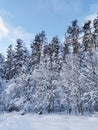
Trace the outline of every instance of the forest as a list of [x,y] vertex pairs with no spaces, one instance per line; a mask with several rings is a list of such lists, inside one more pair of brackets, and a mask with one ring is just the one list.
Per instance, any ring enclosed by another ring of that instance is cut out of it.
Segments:
[[87,113],[91,114],[97,112],[98,112],[98,16],[92,21],[86,21],[82,27],[77,26],[79,25],[77,20],[72,21],[71,25],[67,29],[65,33],[65,38],[64,42],[61,42],[58,37],[59,36],[54,36],[50,42],[47,41],[45,30],[35,35],[34,39],[30,46],[30,51],[24,44],[25,40],[24,42],[21,38],[17,39],[15,46],[9,45],[5,57],[1,51],[0,56],[0,112],[10,112],[14,111],[19,112],[22,114],[29,113],[37,113],[41,114],[46,113],[59,113],[63,112],[67,114],[80,114],[82,115]]

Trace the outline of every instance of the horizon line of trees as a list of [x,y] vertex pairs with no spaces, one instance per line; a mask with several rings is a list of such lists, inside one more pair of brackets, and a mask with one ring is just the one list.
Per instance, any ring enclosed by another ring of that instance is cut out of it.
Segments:
[[[20,111],[24,113],[29,112],[39,113],[62,112],[78,114],[91,113],[98,112],[98,52],[97,48],[98,46],[98,17],[93,20],[93,29],[91,32],[91,21],[85,22],[83,27],[80,29],[77,23],[77,20],[72,21],[72,25],[68,27],[67,31],[65,35],[65,39],[64,44],[61,44],[59,38],[56,36],[52,38],[51,44],[47,42],[45,31],[43,31],[36,35],[31,45],[31,54],[29,51],[23,44],[23,42],[21,39],[17,39],[17,43],[13,50],[13,45],[9,45],[6,58],[0,53],[0,111]],[[83,35],[81,40],[80,35]]]

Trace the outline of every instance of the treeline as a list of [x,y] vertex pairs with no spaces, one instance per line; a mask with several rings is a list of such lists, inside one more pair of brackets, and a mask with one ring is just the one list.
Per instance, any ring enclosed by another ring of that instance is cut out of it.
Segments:
[[91,113],[98,112],[98,54],[97,50],[98,40],[98,17],[93,20],[93,28],[90,27],[91,21],[86,21],[81,29],[77,24],[77,20],[73,21],[71,26],[69,26],[67,30],[65,36],[65,40],[62,44],[57,36],[53,37],[52,41],[48,44],[46,36],[45,31],[43,31],[36,35],[31,45],[31,51],[27,49],[24,45],[24,43],[21,39],[17,39],[16,47],[9,45],[7,52],[6,58],[0,53],[0,111],[7,111],[9,112],[14,111],[18,111],[24,113],[30,112],[42,114],[41,113],[59,112],[63,112],[77,114]]

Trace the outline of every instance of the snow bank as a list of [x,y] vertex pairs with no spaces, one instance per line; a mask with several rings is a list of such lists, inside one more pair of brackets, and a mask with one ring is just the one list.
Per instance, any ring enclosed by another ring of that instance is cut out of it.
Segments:
[[23,115],[13,114],[4,114],[0,116],[0,130],[98,130],[98,117],[83,117],[73,116],[57,115],[25,115],[21,116]]

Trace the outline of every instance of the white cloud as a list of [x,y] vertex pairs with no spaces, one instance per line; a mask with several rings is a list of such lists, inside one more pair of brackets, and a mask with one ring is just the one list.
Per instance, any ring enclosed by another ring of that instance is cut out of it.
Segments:
[[14,27],[4,21],[2,17],[0,15],[0,40],[6,39],[11,42],[15,42],[18,38],[20,38],[26,42],[30,41],[31,39],[32,41],[33,35],[31,33],[27,32],[21,27],[20,26]]
[[1,16],[0,18],[0,39],[1,39],[7,36],[9,32],[9,31],[2,18]]
[[85,21],[90,20],[91,22],[91,28],[93,25],[93,21],[97,16],[97,14],[93,13],[95,14],[92,14],[88,15],[85,19]]
[[85,21],[90,20],[91,20],[92,24],[91,22],[91,26],[93,26],[93,20],[97,17],[98,9],[98,2],[94,3],[89,5],[88,16],[86,16]]
[[8,18],[13,19],[15,16],[10,13],[9,11],[3,10],[0,9],[0,16],[5,17],[3,18]]
[[12,44],[15,44],[17,39],[19,38],[23,40],[26,44],[26,45],[29,44],[31,43],[29,42],[33,40],[33,35],[32,34],[27,32],[21,27],[19,27],[19,26],[14,28],[10,26],[9,28],[10,32],[7,38],[9,39]]
[[9,44],[11,44],[15,45],[16,44],[16,40],[19,38],[23,40],[25,45],[29,48],[30,46],[31,41],[33,41],[33,34],[30,33],[24,30],[22,27],[18,26],[14,27],[10,25],[10,24],[5,22],[3,18],[3,17],[0,16],[0,52],[3,52],[5,54],[7,48]]
[[93,21],[97,16],[97,14],[90,14],[92,15],[88,15],[86,18],[86,20],[90,20]]

